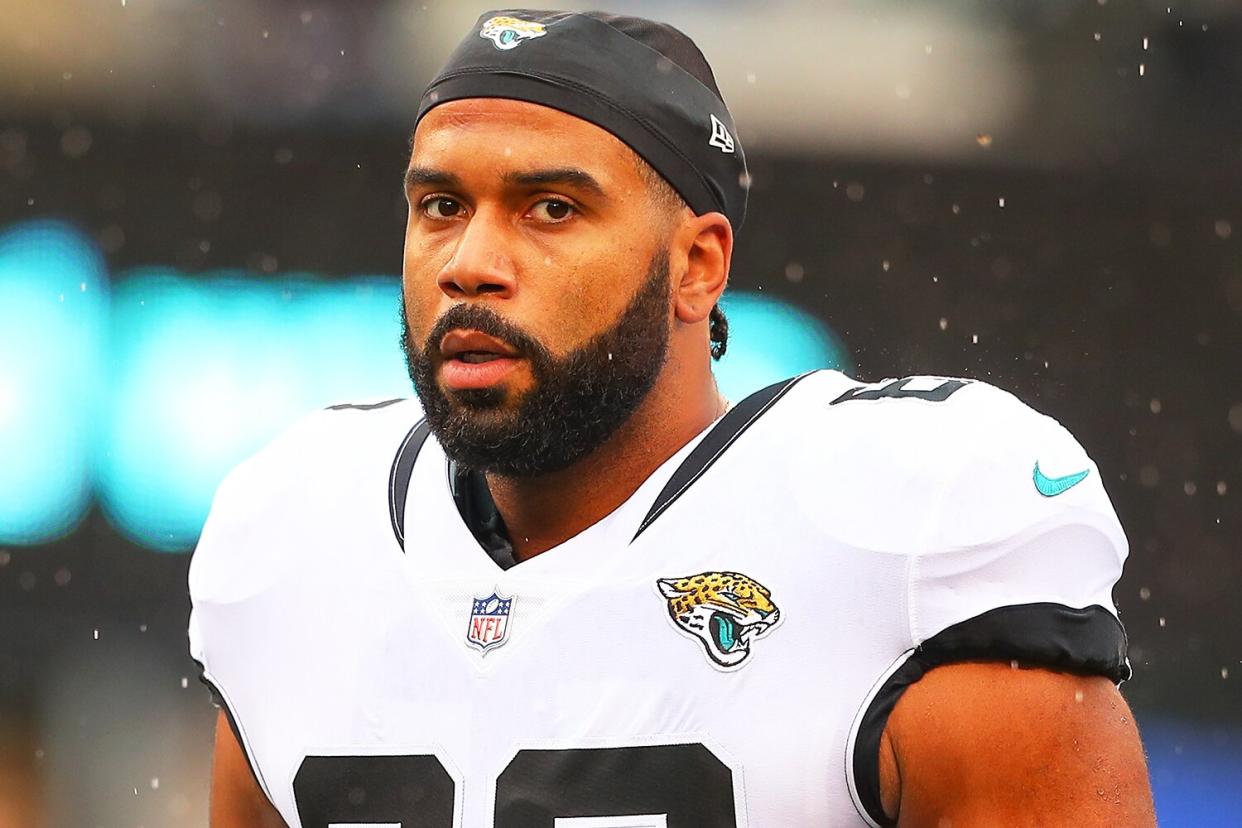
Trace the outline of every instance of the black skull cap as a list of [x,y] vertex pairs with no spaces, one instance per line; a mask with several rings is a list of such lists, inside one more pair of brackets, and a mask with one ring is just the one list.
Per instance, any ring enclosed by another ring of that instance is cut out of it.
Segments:
[[708,62],[690,38],[670,25],[640,18],[601,13],[510,9],[485,12],[422,94],[417,121],[438,104],[469,98],[502,98],[520,100],[557,109],[602,127],[631,148],[672,186],[696,214],[720,211],[737,231],[745,219],[749,179],[743,149]]

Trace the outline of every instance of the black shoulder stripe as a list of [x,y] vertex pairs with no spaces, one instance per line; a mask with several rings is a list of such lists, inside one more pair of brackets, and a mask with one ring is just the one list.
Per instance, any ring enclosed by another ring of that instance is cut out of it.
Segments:
[[248,741],[244,736],[237,719],[220,689],[207,677],[205,665],[197,659],[193,659],[199,670],[199,681],[209,689],[213,704],[225,713],[225,717],[237,743],[245,757],[249,768],[256,783],[271,803],[272,798],[259,769],[258,765]]
[[851,758],[856,799],[869,820],[880,827],[897,825],[883,811],[880,797],[879,752],[881,738],[891,712],[906,689],[935,667],[950,663],[969,661],[1003,661],[1073,673],[1104,676],[1117,683],[1131,676],[1125,631],[1114,614],[1097,604],[1079,610],[1053,602],[999,607],[945,629],[910,652],[909,658],[891,674],[872,698],[860,721]]
[[356,410],[367,411],[381,409],[392,405],[404,401],[404,398],[396,398],[379,402],[366,404],[357,404],[345,403],[328,406],[326,410],[338,411],[347,410]]
[[684,460],[663,488],[640,525],[631,543],[712,466],[721,455],[760,417],[765,413],[797,383],[809,374],[803,374],[774,384],[752,394],[730,409]]
[[415,424],[406,435],[394,458],[389,481],[389,512],[393,530],[399,545],[404,551],[404,524],[406,501],[415,461],[430,432],[430,427],[424,418]]

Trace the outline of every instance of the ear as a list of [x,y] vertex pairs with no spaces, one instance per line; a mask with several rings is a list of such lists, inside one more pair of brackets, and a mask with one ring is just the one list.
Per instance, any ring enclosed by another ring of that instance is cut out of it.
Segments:
[[675,288],[675,312],[678,320],[686,324],[696,324],[706,320],[726,286],[730,267],[733,242],[733,230],[728,220],[722,213],[712,212],[686,219],[675,232],[671,252],[673,273],[683,273]]
[[661,594],[667,599],[672,599],[678,597],[683,593],[674,586],[672,581],[664,579],[658,579],[657,582]]

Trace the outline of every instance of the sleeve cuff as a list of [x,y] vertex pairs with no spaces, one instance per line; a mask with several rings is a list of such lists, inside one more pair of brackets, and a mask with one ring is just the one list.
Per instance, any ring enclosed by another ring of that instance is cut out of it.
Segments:
[[936,667],[955,662],[974,661],[1016,661],[1023,665],[1088,675],[1104,676],[1117,683],[1130,679],[1131,671],[1126,655],[1127,641],[1123,626],[1112,612],[1096,604],[1079,610],[1052,602],[998,607],[947,628],[906,653],[903,658],[873,690],[857,723],[849,757],[852,794],[861,814],[871,826],[895,826],[883,811],[880,796],[879,765],[879,744],[889,716],[905,689]]

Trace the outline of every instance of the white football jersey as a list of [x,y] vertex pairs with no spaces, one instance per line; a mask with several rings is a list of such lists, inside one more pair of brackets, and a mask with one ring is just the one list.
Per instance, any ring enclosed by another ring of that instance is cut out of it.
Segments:
[[1110,597],[1128,548],[1094,464],[1063,426],[983,382],[921,377],[866,385],[828,370],[777,384],[745,399],[666,462],[615,512],[558,547],[506,569],[480,544],[457,504],[445,454],[421,422],[417,402],[339,407],[313,415],[234,471],[221,486],[190,568],[191,650],[226,711],[265,793],[291,827],[400,826],[404,828],[776,828],[889,824],[879,805],[878,744],[888,716],[904,688],[934,666],[955,660],[998,659],[1126,678],[1125,638]]

